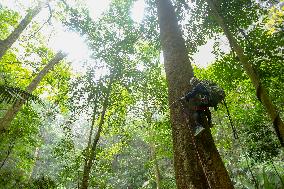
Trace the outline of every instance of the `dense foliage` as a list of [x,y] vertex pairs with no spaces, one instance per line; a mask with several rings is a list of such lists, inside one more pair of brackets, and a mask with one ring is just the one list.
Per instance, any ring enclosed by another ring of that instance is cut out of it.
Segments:
[[[34,19],[0,60],[0,119],[19,100],[25,100],[25,103],[11,123],[8,131],[0,134],[0,189],[19,188],[81,188],[86,170],[87,162],[91,162],[88,181],[89,188],[164,188],[169,189],[176,188],[172,147],[171,128],[169,112],[167,83],[162,62],[155,2],[151,0],[146,1],[143,20],[138,23],[130,16],[135,0],[112,0],[109,6],[101,16],[95,19],[91,17],[91,11],[84,1],[58,0],[44,4],[43,11],[50,12],[44,21]],[[214,81],[226,91],[226,105],[220,104],[218,110],[211,110],[214,126],[211,130],[218,150],[221,155],[235,188],[284,188],[283,151],[272,128],[272,124],[263,106],[257,98],[256,93],[238,58],[224,37],[223,31],[214,20],[206,1],[193,1],[173,0],[189,54],[194,65],[193,56],[200,47],[210,41],[214,40],[213,53],[216,59],[205,68],[195,65],[194,72],[196,77]],[[283,1],[217,0],[218,5],[230,29],[239,42],[279,111],[280,118],[284,118],[284,58],[284,24],[284,12]],[[85,39],[91,55],[87,61],[80,61],[81,70],[75,70],[74,65],[68,58],[55,65],[45,76],[32,93],[26,92],[26,88],[57,53],[49,45],[49,37],[53,35],[52,26],[61,23],[68,32],[75,32]],[[0,3],[0,45],[19,24],[28,10],[13,10]],[[35,2],[26,6],[32,8],[39,2]]]

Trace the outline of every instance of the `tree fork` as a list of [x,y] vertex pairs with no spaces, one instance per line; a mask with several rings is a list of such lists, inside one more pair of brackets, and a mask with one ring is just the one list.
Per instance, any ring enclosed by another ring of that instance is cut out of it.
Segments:
[[274,128],[275,131],[279,141],[282,147],[284,147],[284,124],[282,120],[279,115],[278,111],[274,105],[265,87],[262,86],[260,79],[258,75],[249,62],[247,57],[244,53],[243,49],[236,40],[226,24],[225,20],[220,13],[213,0],[206,0],[209,6],[212,11],[216,21],[220,26],[223,30],[232,48],[236,53],[238,57],[240,62],[243,66],[245,71],[249,77],[256,90],[256,95],[257,97],[264,106],[268,113],[272,121]]
[[177,19],[174,10],[174,8],[169,0],[156,0],[158,11],[158,17],[160,29],[161,42],[164,55],[164,62],[168,87],[170,110],[173,137],[174,159],[175,176],[176,178],[177,188],[184,189],[194,189],[209,188],[209,182],[211,188],[233,188],[231,181],[223,163],[213,141],[211,134],[208,129],[196,141],[198,148],[203,150],[207,158],[204,164],[207,173],[214,173],[210,176],[206,177],[199,160],[196,155],[196,152],[192,138],[190,136],[190,129],[187,127],[193,128],[194,121],[191,117],[187,118],[183,115],[183,111],[182,106],[176,103],[191,87],[189,83],[190,79],[194,76],[192,67],[189,61],[188,54],[182,34],[179,28]]

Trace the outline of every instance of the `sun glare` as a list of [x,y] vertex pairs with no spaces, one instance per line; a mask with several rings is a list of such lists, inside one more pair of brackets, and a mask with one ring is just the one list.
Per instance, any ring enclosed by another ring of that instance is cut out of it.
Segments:
[[141,22],[143,18],[144,14],[145,3],[144,0],[139,0],[135,2],[132,9],[131,14],[132,19],[136,22],[138,23],[142,23]]
[[[53,26],[55,34],[51,38],[49,43],[49,47],[56,51],[61,50],[68,54],[68,59],[72,64],[75,70],[79,71],[82,66],[82,62],[91,61],[89,57],[91,53],[86,43],[84,38],[77,33],[68,31],[64,26],[53,18]],[[111,0],[86,0],[85,3],[89,10],[91,16],[95,21],[102,15],[105,10],[106,12],[109,6],[110,6]],[[202,67],[205,67],[215,59],[214,55],[211,53],[213,44],[209,41],[205,46],[199,47],[199,52],[194,55],[193,57],[195,61],[194,62]],[[21,14],[25,14],[24,9],[19,8],[22,6],[26,8],[31,7],[33,0],[19,0],[15,1],[9,0],[2,0],[0,5],[6,6],[17,11],[20,11]],[[145,4],[144,0],[135,1],[131,10],[131,16],[133,20],[137,23],[141,23],[144,15]],[[43,22],[48,15],[48,10],[44,10],[38,17],[36,20],[39,22]],[[50,31],[51,30],[42,31],[44,35],[48,36]],[[206,54],[206,56],[203,55]]]
[[110,4],[111,0],[87,0],[86,2],[86,6],[88,7],[90,14],[91,17],[95,20],[105,11],[106,11]]

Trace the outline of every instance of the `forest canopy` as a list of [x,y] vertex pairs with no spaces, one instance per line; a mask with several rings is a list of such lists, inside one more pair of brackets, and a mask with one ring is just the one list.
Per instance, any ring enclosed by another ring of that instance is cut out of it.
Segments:
[[[111,0],[107,1],[89,0],[2,0],[0,4],[0,189],[85,189],[89,188],[108,189],[199,189],[203,188],[276,189],[284,188],[283,148],[284,144],[284,0],[230,0],[202,0],[196,1],[174,0]],[[196,109],[200,105],[194,105],[181,99],[195,89],[191,78],[213,82],[224,91],[225,98],[214,108],[207,103],[202,109]],[[199,125],[205,129],[201,134],[195,136],[194,129]]]

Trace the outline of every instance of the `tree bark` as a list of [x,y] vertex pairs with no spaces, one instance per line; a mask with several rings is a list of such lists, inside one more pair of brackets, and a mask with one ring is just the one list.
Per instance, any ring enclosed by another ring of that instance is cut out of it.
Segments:
[[[192,67],[189,61],[188,54],[182,34],[178,24],[174,9],[170,1],[171,0],[157,0],[161,42],[164,55],[164,62],[168,86],[170,113],[172,128],[174,155],[174,164],[176,181],[178,189],[190,189],[213,188],[225,188],[229,189],[233,187],[228,174],[213,141],[209,128],[207,128],[195,142],[192,129],[194,125],[194,122],[190,113],[189,117],[184,116],[184,110],[178,101],[181,97],[185,95],[191,87],[189,83],[190,79],[194,75]],[[197,149],[204,157],[200,159],[197,155]]]
[[[100,121],[98,125],[98,129],[93,141],[91,148],[92,149],[87,149],[87,157],[85,161],[83,173],[82,183],[80,189],[87,189],[89,185],[89,182],[91,170],[92,166],[93,166],[96,154],[97,145],[99,141],[105,119],[105,116],[109,101],[109,97],[111,92],[112,83],[112,79],[111,79],[109,84],[107,93],[103,104],[103,108],[101,114]],[[90,133],[89,140],[90,142],[92,134],[92,133]],[[92,124],[94,124],[94,114],[93,117]],[[91,145],[89,143],[88,141],[88,145]],[[90,146],[89,147],[86,148],[90,148]]]
[[41,10],[42,9],[42,5],[40,5],[35,8],[29,11],[22,21],[20,23],[10,35],[4,40],[0,41],[0,61],[2,58],[5,54],[8,49],[12,46],[32,20]]
[[[53,67],[66,57],[66,54],[65,54],[60,51],[60,52],[57,53],[54,58],[52,58],[49,62],[39,73],[32,81],[26,89],[27,92],[32,93],[36,88],[41,81],[48,72],[53,69]],[[12,107],[10,107],[6,113],[3,118],[0,119],[0,135],[7,131],[12,121],[19,111],[27,99],[23,98],[25,99],[19,100],[17,100]]]
[[284,124],[280,116],[278,111],[274,105],[269,95],[268,94],[267,89],[263,86],[259,77],[255,69],[253,68],[251,63],[249,63],[248,57],[244,54],[244,50],[243,49],[235,38],[233,34],[229,29],[224,18],[222,16],[220,12],[217,7],[212,0],[207,0],[208,5],[211,9],[216,21],[220,26],[223,30],[226,36],[227,37],[231,47],[236,53],[238,57],[241,64],[242,64],[245,71],[249,77],[252,82],[252,83],[256,90],[256,93],[257,97],[261,102],[264,106],[268,113],[272,121],[274,128],[274,129],[282,147],[284,146]]

